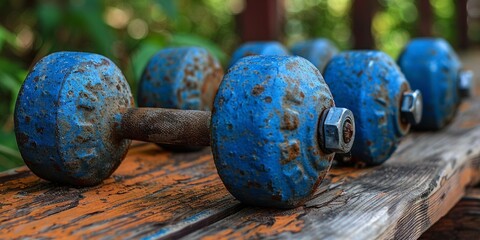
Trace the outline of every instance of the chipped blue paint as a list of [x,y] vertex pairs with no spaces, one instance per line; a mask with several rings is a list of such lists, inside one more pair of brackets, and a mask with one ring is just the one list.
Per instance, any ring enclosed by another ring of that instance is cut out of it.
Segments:
[[351,153],[353,162],[363,163],[367,165],[377,165],[386,161],[395,150],[403,136],[409,131],[409,125],[401,122],[400,117],[400,104],[403,92],[410,89],[409,85],[401,71],[392,59],[384,53],[377,51],[348,51],[336,55],[326,67],[324,77],[335,99],[338,106],[350,109],[355,116],[356,134]]
[[[179,48],[169,48],[161,50],[152,57],[148,63],[142,75],[138,88],[137,102],[140,107],[155,107],[179,109],[192,110],[211,110],[213,104],[213,100],[223,76],[223,70],[218,60],[210,54],[205,49],[197,47],[181,47]],[[192,146],[183,146],[164,144],[158,144],[167,150],[187,152],[200,150],[204,147]]]
[[461,66],[459,59],[451,47],[445,40],[430,38],[419,38],[411,41],[404,49],[398,60],[399,65],[412,87],[418,89],[422,92],[424,101],[423,116],[420,124],[415,126],[416,129],[435,130],[441,128],[453,119],[455,112],[460,101],[457,88],[459,79],[459,73]]
[[144,71],[138,87],[138,105],[142,107],[156,107],[180,109],[191,110],[211,110],[213,100],[219,84],[223,76],[223,71],[219,62],[204,49],[196,47],[182,47],[180,48],[169,48],[160,51],[151,58]]
[[338,49],[330,40],[323,38],[314,39],[310,40],[302,41],[295,44],[290,48],[291,53],[294,55],[300,56],[310,61],[314,65],[322,72],[323,72],[326,65],[334,55],[338,53]]
[[268,55],[285,56],[290,55],[288,51],[281,43],[274,41],[261,41],[257,42],[248,42],[242,45],[234,51],[228,67],[230,68],[232,66],[240,59],[247,56],[260,55]]
[[47,180],[81,186],[98,184],[110,175],[117,168],[127,151],[130,141],[117,138],[114,132],[118,122],[104,120],[114,118],[123,109],[132,105],[133,101],[129,87],[120,71],[113,62],[104,57],[95,54],[68,52],[59,52],[47,56],[38,62],[25,80],[17,99],[15,111],[15,129],[18,146],[26,165],[38,176]]
[[286,208],[296,206],[308,199],[328,171],[333,155],[322,152],[317,134],[320,116],[324,110],[334,106],[333,98],[319,71],[305,59],[298,57],[272,56],[249,56],[241,59],[231,68],[224,78],[215,99],[211,125],[212,131],[212,150],[219,175],[230,193],[244,203],[252,205]]

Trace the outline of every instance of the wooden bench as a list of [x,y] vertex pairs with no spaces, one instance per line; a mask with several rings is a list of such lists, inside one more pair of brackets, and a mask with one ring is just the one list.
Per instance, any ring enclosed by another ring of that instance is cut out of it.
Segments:
[[[57,185],[41,180],[24,167],[0,173],[0,238],[12,239],[35,238],[61,238],[72,237],[88,239],[93,238],[200,238],[208,239],[227,238],[255,238],[259,237],[282,238],[330,238],[345,239],[354,237],[360,239],[387,238],[417,238],[450,210],[464,195],[467,187],[480,181],[480,97],[461,104],[459,115],[449,127],[439,132],[413,133],[404,140],[392,158],[381,166],[365,169],[343,168],[333,168],[312,199],[303,206],[289,210],[257,208],[242,205],[228,193],[217,175],[209,148],[197,153],[183,154],[165,152],[153,144],[137,144],[131,148],[127,157],[116,172],[100,186],[85,188],[75,188]],[[441,235],[434,227],[424,237]]]

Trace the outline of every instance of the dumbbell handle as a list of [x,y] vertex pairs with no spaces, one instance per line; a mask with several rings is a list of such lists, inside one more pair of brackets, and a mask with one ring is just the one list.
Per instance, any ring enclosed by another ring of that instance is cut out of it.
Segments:
[[157,143],[199,146],[210,146],[210,124],[211,112],[207,111],[169,109],[155,108],[131,108],[126,110],[121,116],[121,133],[123,138]]

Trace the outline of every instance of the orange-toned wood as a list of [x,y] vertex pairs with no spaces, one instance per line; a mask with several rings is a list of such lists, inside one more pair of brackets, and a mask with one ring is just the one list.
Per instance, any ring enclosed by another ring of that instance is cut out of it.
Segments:
[[190,234],[185,238],[224,239],[249,237],[258,238],[275,238],[298,239],[307,238],[326,239],[389,239],[393,238],[410,239],[417,238],[451,209],[463,196],[466,187],[480,181],[480,98],[464,103],[461,107],[461,113],[447,129],[437,132],[414,133],[405,139],[393,157],[381,166],[362,170],[346,169],[333,169],[315,197],[303,206],[288,211],[271,209],[245,208],[213,225],[208,226]]
[[[0,239],[49,238],[160,238],[201,238],[206,239],[259,237],[282,238],[328,238],[349,239],[398,238],[409,239],[418,237],[451,209],[463,197],[466,186],[480,181],[480,98],[476,97],[461,105],[460,112],[455,120],[447,129],[437,132],[414,133],[406,138],[392,158],[381,166],[365,169],[333,168],[313,198],[304,205],[295,209],[285,210],[254,208],[242,205],[227,192],[216,173],[211,154],[208,149],[198,153],[176,154],[164,152],[154,144],[136,143],[115,173],[101,185],[88,188],[72,188],[56,185],[39,179],[24,167],[0,174]],[[466,66],[477,66],[478,58],[471,59]]]
[[480,188],[475,188],[473,189],[469,189],[466,194],[456,206],[444,217],[436,223],[421,236],[421,239],[433,239],[463,239],[467,240],[474,239],[478,239],[480,235]]
[[217,175],[208,149],[199,153],[189,154],[173,154],[162,152],[155,144],[141,145],[131,149],[127,157],[116,172],[100,186],[85,188],[73,188],[52,184],[38,178],[24,167],[0,174],[0,238],[10,239],[35,238],[62,238],[71,237],[88,239],[103,236],[109,236],[119,238],[133,238],[152,235],[159,236],[166,236],[198,224],[207,224],[225,216],[236,210],[239,206],[238,202],[228,194]]

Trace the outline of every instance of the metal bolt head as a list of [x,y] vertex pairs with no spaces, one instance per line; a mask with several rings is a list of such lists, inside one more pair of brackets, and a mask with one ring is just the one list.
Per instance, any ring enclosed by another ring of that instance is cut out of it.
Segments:
[[323,122],[323,127],[319,127],[320,134],[324,144],[323,148],[328,152],[343,153],[349,152],[353,144],[355,135],[355,125],[353,113],[349,109],[343,108],[331,107],[328,111],[325,116]]
[[459,95],[462,99],[467,98],[473,95],[472,93],[473,89],[473,71],[467,70],[460,70],[459,74],[458,85],[458,89]]
[[413,125],[420,123],[422,117],[423,105],[423,100],[421,92],[419,90],[415,90],[415,91],[404,92],[403,95],[401,106],[401,115],[402,121],[406,122]]

